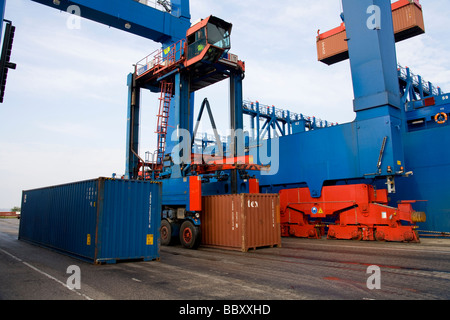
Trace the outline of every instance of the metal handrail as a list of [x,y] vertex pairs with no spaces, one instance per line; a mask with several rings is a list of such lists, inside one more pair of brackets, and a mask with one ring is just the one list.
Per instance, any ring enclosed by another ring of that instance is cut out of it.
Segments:
[[151,7],[160,11],[169,12],[171,12],[171,4],[168,4],[169,1],[164,1],[158,0],[154,1],[150,0],[133,0],[147,6]]
[[164,49],[162,48],[156,50],[137,62],[135,65],[135,70],[137,77],[151,70],[155,73],[161,69],[172,65],[181,61],[184,57],[185,44],[186,40],[182,39],[168,47]]
[[[256,111],[256,103],[246,100],[243,105],[243,109],[249,111],[259,112],[260,115],[271,116],[274,114],[277,119],[285,121],[290,120],[290,121],[305,120],[310,122],[319,128],[329,127],[332,126],[337,125],[337,123],[328,122],[319,118],[307,116],[293,112],[289,112],[285,110],[262,104],[258,102],[259,109]],[[262,118],[261,121],[265,121]]]
[[420,76],[415,74],[407,67],[403,67],[399,64],[398,63],[398,68],[399,78],[407,82],[410,78],[412,81],[412,85],[417,88],[423,87],[422,88],[423,92],[427,93],[429,95],[439,95],[440,93],[439,87],[435,87],[431,82],[426,81]]

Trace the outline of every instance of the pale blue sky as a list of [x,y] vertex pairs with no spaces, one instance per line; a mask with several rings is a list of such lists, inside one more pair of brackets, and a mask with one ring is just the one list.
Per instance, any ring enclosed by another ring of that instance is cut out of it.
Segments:
[[[4,102],[0,107],[0,208],[9,208],[20,205],[22,190],[124,173],[125,165],[126,110],[127,98],[126,76],[132,69],[133,64],[159,47],[157,43],[83,19],[79,30],[68,29],[66,25],[69,14],[26,0],[7,0],[5,19],[12,20],[17,29],[11,60],[17,64],[17,70],[10,70]],[[352,85],[348,61],[329,67],[317,62],[315,40],[317,30],[325,31],[340,25],[340,0],[309,1],[303,0],[268,1],[254,0],[231,0],[225,1],[191,0],[192,21],[213,14],[233,23],[232,40],[232,51],[246,62],[246,77],[244,81],[244,98],[339,123],[350,122],[354,117],[352,109]],[[450,91],[450,30],[448,26],[450,11],[448,0],[422,0],[427,34],[397,44],[398,61],[444,89]],[[156,139],[154,131],[158,101],[155,95],[143,93],[140,154],[154,150]],[[219,128],[223,131],[228,128],[228,81],[197,93],[196,109],[205,96],[210,100]]]

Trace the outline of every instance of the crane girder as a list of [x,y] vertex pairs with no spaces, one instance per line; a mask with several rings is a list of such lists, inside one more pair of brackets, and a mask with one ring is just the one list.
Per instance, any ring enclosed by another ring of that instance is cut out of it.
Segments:
[[173,0],[172,5],[171,12],[162,11],[144,4],[136,0],[62,0],[30,0],[62,11],[78,15],[84,18],[112,27],[164,44],[170,44],[186,37],[186,31],[190,26],[190,19],[189,0]]

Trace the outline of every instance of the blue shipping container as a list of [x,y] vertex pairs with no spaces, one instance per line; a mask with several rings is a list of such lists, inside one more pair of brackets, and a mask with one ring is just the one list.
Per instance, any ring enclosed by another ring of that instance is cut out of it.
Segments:
[[59,251],[77,258],[98,264],[103,263],[114,263],[119,260],[159,260],[159,249],[160,245],[159,232],[161,220],[161,184],[153,182],[100,178],[98,179],[78,182],[38,189],[23,191],[22,197],[21,218],[19,230],[19,239]]

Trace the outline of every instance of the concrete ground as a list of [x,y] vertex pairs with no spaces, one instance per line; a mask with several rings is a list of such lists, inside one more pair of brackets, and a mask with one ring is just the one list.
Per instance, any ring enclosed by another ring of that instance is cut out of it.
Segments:
[[[18,240],[19,219],[0,219],[0,299],[5,300],[166,300],[185,301],[263,301],[280,300],[448,300],[450,296],[450,239],[424,239],[418,244],[375,242],[361,242],[283,238],[281,248],[264,248],[246,253],[201,247],[197,250],[187,250],[179,246],[161,247],[160,261],[120,263],[112,265],[93,265],[53,251]],[[74,265],[80,268],[80,289],[70,289],[70,283],[74,283],[68,268]]]

